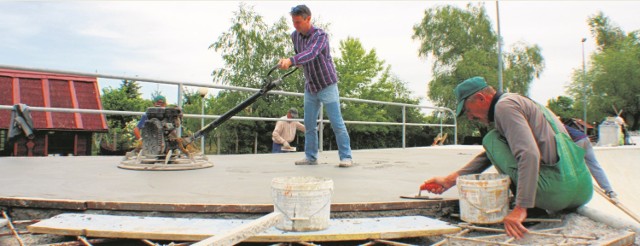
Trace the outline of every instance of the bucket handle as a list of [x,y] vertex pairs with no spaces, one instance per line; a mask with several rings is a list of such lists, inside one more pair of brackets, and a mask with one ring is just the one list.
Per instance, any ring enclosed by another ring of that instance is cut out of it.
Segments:
[[484,213],[494,213],[501,212],[503,208],[507,205],[507,203],[503,203],[502,205],[497,208],[493,209],[489,209],[485,210],[484,208],[480,208],[479,205],[477,205],[471,201],[469,200],[464,196],[461,197],[468,202],[468,204]]
[[274,203],[274,206],[279,210],[284,212],[282,213],[288,220],[295,221],[308,220],[315,215],[321,211],[328,205],[331,203],[331,198],[333,194],[333,190],[332,190],[328,200],[323,206],[313,213],[308,217],[288,217],[290,216],[286,213],[284,213],[285,209],[284,211],[277,203]]

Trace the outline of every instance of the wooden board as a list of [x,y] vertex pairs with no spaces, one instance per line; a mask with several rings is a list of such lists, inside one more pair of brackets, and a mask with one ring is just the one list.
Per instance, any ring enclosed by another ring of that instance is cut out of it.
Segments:
[[279,212],[273,212],[258,219],[254,220],[249,223],[245,223],[242,225],[226,232],[211,237],[191,245],[192,246],[199,246],[222,245],[234,245],[262,232],[269,228],[273,227],[279,223],[283,220],[283,214]]
[[297,150],[297,148],[295,147],[290,147],[289,149],[281,148],[281,151],[286,152],[296,152]]
[[[120,238],[183,241],[200,241],[218,234],[225,233],[246,223],[250,223],[254,220],[244,219],[207,219],[151,217],[104,215],[88,214],[62,214],[28,226],[28,230],[33,233],[38,233],[105,238]],[[363,218],[353,219],[331,219],[329,228],[325,230],[312,232],[285,232],[272,227],[257,235],[244,240],[244,242],[286,242],[309,241],[341,241],[375,239],[388,239],[412,237],[421,237],[454,233],[461,231],[459,227],[449,225],[445,222],[422,216],[403,216],[398,217]]]

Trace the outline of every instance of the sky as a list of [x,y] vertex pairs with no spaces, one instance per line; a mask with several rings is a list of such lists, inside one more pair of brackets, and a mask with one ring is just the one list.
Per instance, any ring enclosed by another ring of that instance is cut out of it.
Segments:
[[[240,1],[0,1],[0,65],[50,69],[137,77],[213,85],[211,71],[223,66],[221,55],[208,47],[230,28],[234,14],[239,8]],[[445,5],[452,5],[464,8],[468,2],[460,1],[244,1],[270,25],[284,16],[291,25],[289,11],[294,5],[305,4],[312,10],[312,19],[329,24],[330,42],[334,56],[338,55],[339,42],[349,37],[358,38],[366,50],[375,49],[377,56],[391,66],[391,71],[408,85],[414,98],[422,98],[422,105],[434,105],[426,99],[427,83],[431,78],[432,59],[418,57],[419,40],[412,40],[413,26],[421,21],[427,9]],[[588,30],[587,19],[601,11],[626,33],[640,29],[640,18],[637,13],[640,8],[640,1],[499,1],[500,29],[505,52],[518,42],[540,46],[545,60],[545,69],[540,78],[533,81],[530,91],[531,98],[545,104],[548,100],[565,94],[573,70],[582,68],[582,38],[587,38],[584,48],[587,59],[595,50],[595,41]],[[169,103],[176,103],[177,94],[175,86],[141,83],[144,98],[149,98],[152,92],[159,89],[166,95]],[[497,31],[496,1],[485,1],[488,15]],[[99,79],[100,87],[119,87],[120,81]]]

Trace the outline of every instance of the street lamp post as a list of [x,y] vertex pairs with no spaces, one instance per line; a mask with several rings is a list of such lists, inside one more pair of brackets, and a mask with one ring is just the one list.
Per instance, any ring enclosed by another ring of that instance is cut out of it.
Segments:
[[[204,128],[204,115],[205,103],[204,99],[206,96],[208,92],[208,88],[203,87],[199,89],[198,92],[201,98],[201,129]],[[205,137],[202,137],[201,140],[201,149],[204,156],[205,153]]]
[[497,21],[498,41],[498,88],[499,92],[503,92],[503,83],[502,72],[503,68],[502,55],[502,40],[500,28],[500,21],[499,8],[499,4],[497,0],[496,3],[496,9]]
[[587,39],[583,38],[581,42],[582,42],[582,51],[583,71],[583,75],[582,79],[583,85],[583,111],[584,126],[584,130],[585,136],[587,133],[587,102],[586,85],[587,87],[586,78],[586,72],[585,53],[584,44]]

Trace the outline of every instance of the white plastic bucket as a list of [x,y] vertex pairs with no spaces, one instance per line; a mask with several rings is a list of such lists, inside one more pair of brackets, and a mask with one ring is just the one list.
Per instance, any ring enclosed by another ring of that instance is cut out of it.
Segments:
[[325,229],[329,226],[331,197],[333,190],[333,182],[331,179],[319,177],[277,177],[272,180],[272,197],[274,201],[274,210],[283,214],[283,218],[280,223],[276,224],[276,228],[285,231],[316,231]]
[[477,174],[458,176],[457,183],[460,199],[459,199],[461,219],[466,222],[480,224],[489,224],[502,222],[508,211],[508,199],[510,179],[507,175],[492,173]]

